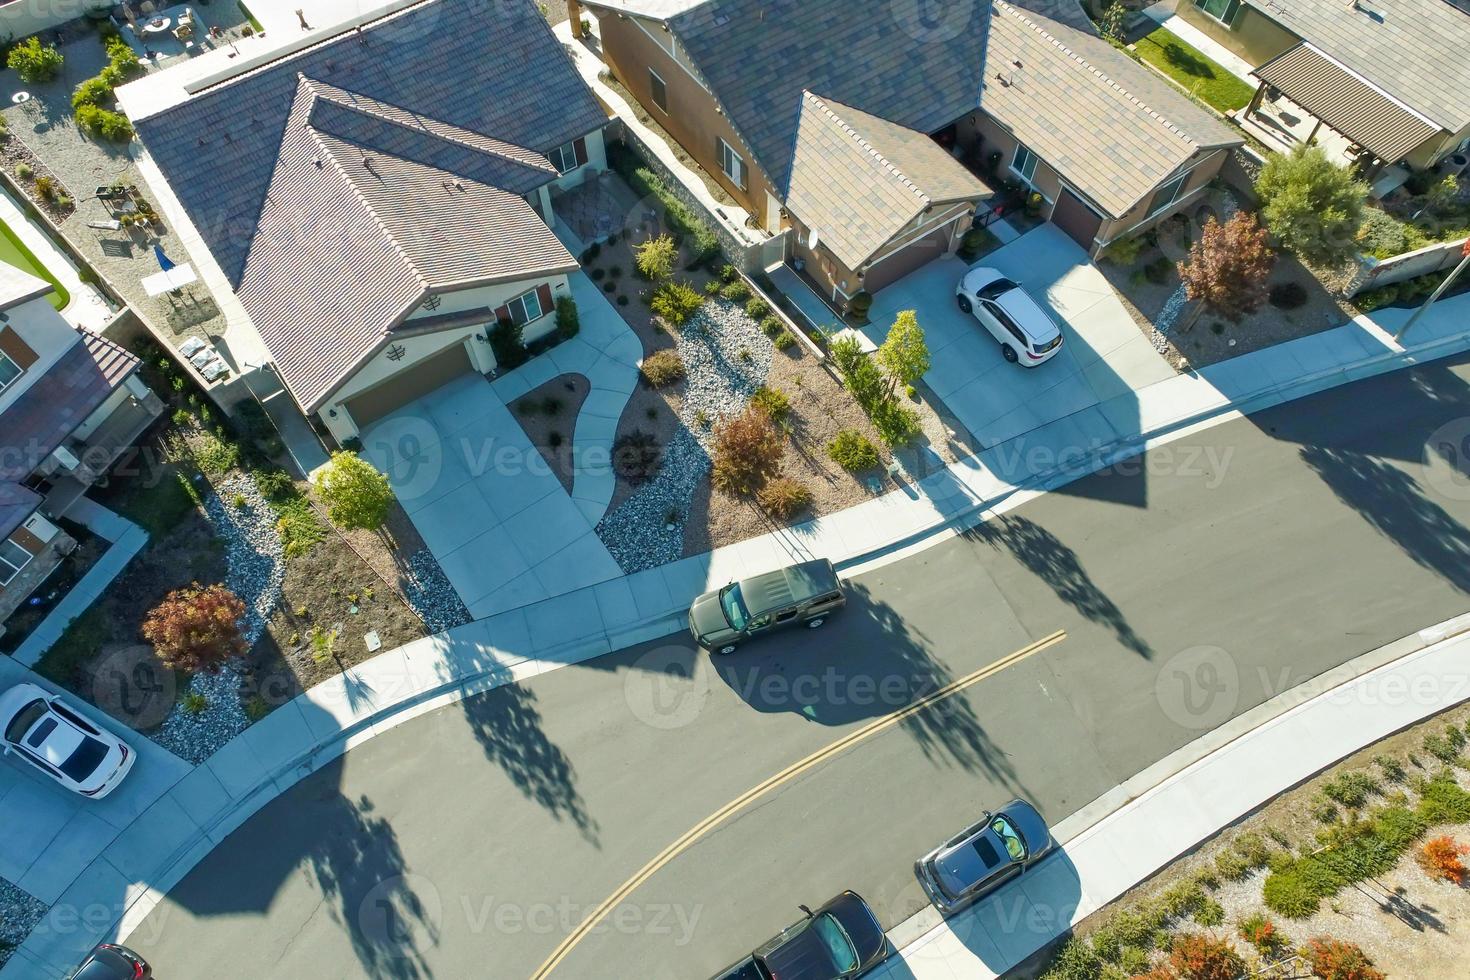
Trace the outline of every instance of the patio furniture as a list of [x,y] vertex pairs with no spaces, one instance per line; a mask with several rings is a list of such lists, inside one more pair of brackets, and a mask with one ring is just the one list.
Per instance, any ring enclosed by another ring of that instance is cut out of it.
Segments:
[[161,34],[169,32],[172,26],[172,19],[164,15],[159,15],[140,25],[140,31],[144,34]]
[[229,372],[230,368],[223,360],[218,358],[200,372],[206,381],[212,382]]
[[201,350],[205,349],[208,345],[200,337],[191,337],[178,347],[180,353],[187,358],[191,358]]
[[97,230],[118,231],[122,227],[121,222],[115,219],[108,219],[106,220],[97,220],[88,222],[88,227]]
[[141,282],[147,296],[154,297],[173,292],[184,286],[197,281],[197,275],[190,264],[186,263],[144,278]]

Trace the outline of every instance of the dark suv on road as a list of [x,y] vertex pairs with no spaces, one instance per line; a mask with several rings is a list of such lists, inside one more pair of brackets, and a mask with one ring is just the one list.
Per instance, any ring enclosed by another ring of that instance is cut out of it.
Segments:
[[740,644],[773,628],[800,624],[810,629],[820,627],[829,615],[845,606],[845,595],[831,561],[819,559],[739,580],[719,590],[703,594],[693,601],[689,613],[690,632],[698,644],[718,654],[731,654]]
[[712,980],[845,980],[859,975],[882,960],[887,952],[887,941],[883,929],[864,900],[854,892],[845,891],[814,911],[802,906],[805,917],[756,949],[751,955],[716,975]]

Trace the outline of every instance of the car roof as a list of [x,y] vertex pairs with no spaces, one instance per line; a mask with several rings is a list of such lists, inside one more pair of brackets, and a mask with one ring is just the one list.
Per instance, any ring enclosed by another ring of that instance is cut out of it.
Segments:
[[1031,340],[1044,343],[1053,339],[1060,331],[1054,320],[1031,296],[1023,287],[1017,287],[1002,294],[996,301],[1004,309]]
[[935,856],[935,867],[946,887],[952,892],[958,893],[987,878],[998,869],[1010,863],[1004,844],[990,828],[988,819],[977,831],[956,844],[941,851]]
[[742,599],[751,615],[758,615],[837,590],[840,584],[831,561],[818,559],[739,580]]

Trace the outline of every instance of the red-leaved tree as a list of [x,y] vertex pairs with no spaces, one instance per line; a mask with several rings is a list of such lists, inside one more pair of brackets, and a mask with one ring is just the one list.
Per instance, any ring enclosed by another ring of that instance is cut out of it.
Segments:
[[149,612],[142,626],[142,635],[152,644],[165,666],[190,673],[216,673],[230,658],[244,654],[246,647],[241,632],[241,622],[247,613],[244,603],[227,588],[219,584],[201,587],[197,582],[188,587],[173,591]]
[[1233,319],[1259,308],[1268,295],[1267,279],[1275,260],[1275,253],[1268,245],[1268,233],[1250,212],[1240,211],[1223,224],[1213,217],[1209,218],[1198,241],[1191,245],[1188,261],[1178,263],[1178,271],[1189,299],[1200,302],[1204,308]]

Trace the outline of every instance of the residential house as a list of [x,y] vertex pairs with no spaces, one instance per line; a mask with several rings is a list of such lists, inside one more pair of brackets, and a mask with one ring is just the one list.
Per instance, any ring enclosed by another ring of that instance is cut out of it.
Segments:
[[1260,83],[1251,112],[1269,95],[1280,93],[1318,120],[1311,133],[1323,124],[1348,138],[1347,153],[1370,155],[1369,172],[1401,162],[1411,170],[1429,170],[1470,142],[1470,4],[1463,0],[1368,0],[1339,2],[1295,0],[1178,0],[1178,15],[1251,64]]
[[602,130],[607,120],[531,0],[506,0],[490,12],[474,0],[426,0],[224,79],[208,79],[184,98],[134,120],[170,196],[176,197],[248,315],[287,390],[306,414],[316,413],[338,441],[349,441],[371,422],[465,373],[496,370],[489,332],[502,319],[519,324],[528,343],[555,329],[554,307],[578,263],[553,232],[553,197],[606,167]]
[[955,0],[929,21],[902,3],[864,14],[837,0],[773,4],[752,0],[581,0],[580,7],[597,16],[602,54],[617,79],[676,141],[772,234],[789,228],[789,254],[839,305],[860,290],[873,292],[956,246],[976,208],[992,195],[980,161],[998,151],[1003,159],[996,180],[1015,179],[1042,196],[1042,215],[1058,223],[1091,253],[1180,209],[1215,175],[1228,151],[1244,142],[1229,126],[1101,39],[1074,2]]
[[162,410],[162,404],[136,374],[140,360],[112,341],[69,325],[47,300],[53,286],[5,263],[0,263],[0,431],[5,435],[0,450],[0,633],[4,633],[3,622],[43,584],[75,542],[55,522],[127,450]]

